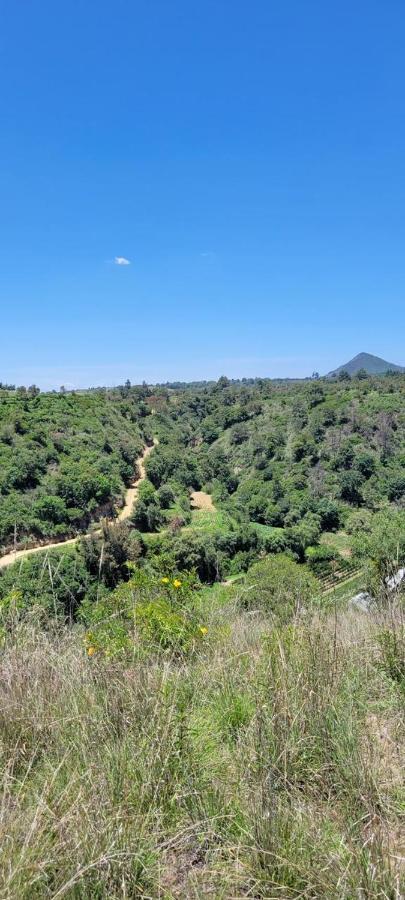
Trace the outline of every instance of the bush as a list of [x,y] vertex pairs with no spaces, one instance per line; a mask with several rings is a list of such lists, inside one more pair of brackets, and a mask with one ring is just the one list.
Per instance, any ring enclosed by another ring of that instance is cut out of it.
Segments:
[[315,506],[314,511],[320,519],[320,526],[322,531],[331,531],[338,530],[341,524],[341,511],[340,506],[336,502],[326,497],[318,501]]
[[393,501],[397,501],[401,499],[405,496],[405,473],[398,473],[390,478],[388,482],[388,496],[389,500]]
[[173,653],[184,653],[192,649],[196,641],[201,640],[205,632],[193,610],[194,592],[197,585],[195,578],[186,575],[176,576],[161,576],[152,572],[133,569],[131,577],[126,584],[122,584],[111,594],[103,597],[97,604],[86,602],[82,605],[80,616],[87,626],[86,642],[87,652],[91,655],[99,653],[109,656],[142,655],[154,651],[169,651]]
[[68,521],[68,515],[65,503],[62,498],[49,495],[45,495],[36,500],[33,505],[33,512],[40,520],[49,522],[53,524],[59,524]]
[[331,547],[324,544],[316,546],[311,546],[306,549],[305,554],[306,560],[311,571],[318,575],[324,574],[332,570],[331,563],[339,558],[338,552]]
[[264,548],[267,553],[284,553],[288,546],[288,539],[284,531],[282,530],[263,535],[263,544]]
[[342,473],[340,480],[340,491],[342,499],[354,504],[358,505],[362,502],[361,489],[363,482],[363,476],[358,472],[352,470]]
[[174,491],[170,485],[164,483],[159,489],[157,493],[160,506],[163,509],[167,509],[174,503],[175,499],[175,495]]
[[128,524],[124,522],[112,525],[103,521],[101,533],[83,538],[80,545],[80,553],[90,577],[94,580],[103,582],[110,589],[114,588],[119,582],[128,580],[129,575],[128,562],[137,560],[141,556],[143,548],[140,539],[130,531]]
[[373,514],[368,509],[362,509],[351,512],[346,521],[345,528],[348,534],[353,534],[370,531],[372,527]]
[[285,555],[279,555],[256,563],[250,570],[246,579],[246,586],[242,595],[243,605],[251,609],[262,609],[268,614],[274,616],[277,622],[285,622],[302,609],[307,607],[319,592],[319,588],[315,579],[303,566],[298,564]]
[[17,591],[21,597],[20,610],[22,618],[30,615],[35,609],[41,611],[46,620],[58,617],[71,619],[75,617],[82,601],[90,585],[90,575],[82,558],[74,546],[45,551],[28,557],[6,568],[0,575],[0,598],[3,598],[13,591]]
[[368,532],[358,530],[353,534],[352,543],[353,556],[363,561],[367,560],[371,562],[380,580],[392,575],[401,566],[405,565],[405,510],[393,512],[385,510],[375,514]]

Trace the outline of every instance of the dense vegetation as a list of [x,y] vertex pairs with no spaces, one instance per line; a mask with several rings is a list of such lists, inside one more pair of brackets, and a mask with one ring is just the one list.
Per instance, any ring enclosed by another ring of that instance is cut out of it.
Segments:
[[[401,821],[404,800],[400,758],[405,672],[403,605],[405,581],[389,581],[405,563],[405,377],[393,374],[385,377],[274,383],[266,381],[133,388],[55,396],[20,396],[12,403],[8,389],[0,400],[1,461],[0,530],[4,549],[11,542],[16,524],[19,540],[36,541],[77,532],[78,542],[34,553],[0,570],[2,820],[5,836],[0,853],[0,894],[6,898],[150,898],[229,897],[398,900],[403,895]],[[142,449],[153,437],[159,441],[149,456],[132,518],[121,523],[111,521]],[[371,597],[367,614],[350,604],[354,593],[367,588]]]
[[[147,463],[148,482],[143,485],[142,498],[135,515],[135,526],[143,532],[160,531],[168,524],[162,546],[172,545],[179,563],[188,552],[198,566],[201,576],[208,580],[246,569],[261,552],[289,552],[297,559],[321,567],[333,554],[333,548],[320,544],[322,534],[331,532],[366,533],[376,512],[403,509],[405,493],[405,380],[401,375],[383,378],[274,384],[265,380],[251,385],[229,384],[225,378],[212,386],[178,392],[166,392],[154,421],[161,442]],[[212,496],[217,514],[190,513],[189,490],[201,488]]]
[[[110,589],[126,574],[125,561],[136,559],[163,568],[195,572],[202,581],[211,582],[243,572],[265,553],[286,553],[321,576],[337,568],[351,572],[377,522],[400,516],[405,504],[405,376],[395,375],[376,378],[274,382],[231,383],[224,377],[216,383],[173,390],[124,387],[112,392],[91,392],[79,395],[42,395],[29,399],[0,399],[0,542],[10,546],[16,529],[18,541],[42,539],[87,530],[91,518],[113,517],[115,507],[134,474],[135,461],[146,441],[155,436],[160,441],[146,462],[147,479],[143,481],[129,527],[94,537],[71,551],[73,570],[82,573],[82,596],[100,579]],[[192,491],[201,490],[211,498],[207,508],[193,508]],[[112,541],[120,561],[111,574],[108,551]],[[24,571],[39,566],[39,561],[27,560]]]
[[131,400],[117,392],[112,395],[100,392],[73,395],[65,394],[22,396],[0,391],[0,546],[10,544],[16,534],[19,543],[28,537],[39,538],[56,537],[85,530],[92,518],[111,513],[114,505],[133,476],[135,461],[145,443],[144,424],[150,411],[144,401],[142,389],[131,391]]

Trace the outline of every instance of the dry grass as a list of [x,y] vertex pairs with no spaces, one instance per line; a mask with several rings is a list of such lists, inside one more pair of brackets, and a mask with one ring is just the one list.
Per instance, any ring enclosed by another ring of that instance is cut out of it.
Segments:
[[195,509],[211,511],[215,511],[215,507],[211,495],[203,491],[193,491],[191,494],[191,507]]
[[[114,663],[84,656],[79,629],[44,633],[28,626],[16,626],[2,653],[0,691],[2,791],[0,810],[0,897],[4,900],[30,900],[34,898],[235,898],[342,898],[398,898],[402,897],[400,857],[401,743],[403,736],[400,686],[388,675],[378,640],[383,623],[351,612],[291,625],[277,631],[258,615],[240,614],[234,601],[228,607],[212,605],[208,614],[209,638],[197,655],[181,663],[158,655],[153,661]],[[383,627],[401,627],[391,618]]]

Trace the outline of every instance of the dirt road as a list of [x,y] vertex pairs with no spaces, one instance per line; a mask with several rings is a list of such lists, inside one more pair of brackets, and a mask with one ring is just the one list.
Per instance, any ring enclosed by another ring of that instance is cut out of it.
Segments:
[[130,517],[133,507],[138,495],[140,483],[146,478],[145,461],[151,452],[157,444],[157,440],[155,438],[153,445],[146,447],[142,456],[137,461],[137,467],[139,470],[139,477],[135,480],[133,484],[126,492],[124,505],[118,515],[118,520],[122,521]]
[[[138,495],[140,483],[146,478],[145,461],[151,452],[157,444],[157,440],[155,439],[153,445],[146,447],[141,456],[137,459],[136,467],[139,472],[139,476],[127,490],[125,494],[124,505],[117,517],[117,521],[122,521],[130,517],[133,507]],[[0,558],[0,569],[6,568],[9,565],[23,558],[46,550],[75,544],[84,535],[80,535],[74,538],[70,538],[57,542],[52,541],[29,549],[23,549],[10,552]],[[101,533],[99,530],[90,532],[93,534]]]

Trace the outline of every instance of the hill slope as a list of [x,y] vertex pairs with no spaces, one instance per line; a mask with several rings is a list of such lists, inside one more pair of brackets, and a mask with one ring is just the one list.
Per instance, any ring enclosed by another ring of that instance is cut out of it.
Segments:
[[374,355],[362,352],[345,364],[341,365],[336,369],[328,373],[328,377],[338,375],[340,371],[347,371],[349,375],[353,375],[361,369],[364,369],[369,375],[383,374],[389,371],[404,371],[403,367],[394,364]]
[[145,409],[135,392],[125,398],[117,391],[107,395],[101,391],[82,395],[41,395],[35,398],[0,397],[0,548],[11,546],[15,534],[18,541],[57,538],[85,531],[92,520],[113,513],[114,506],[133,476],[135,463],[144,446]]

